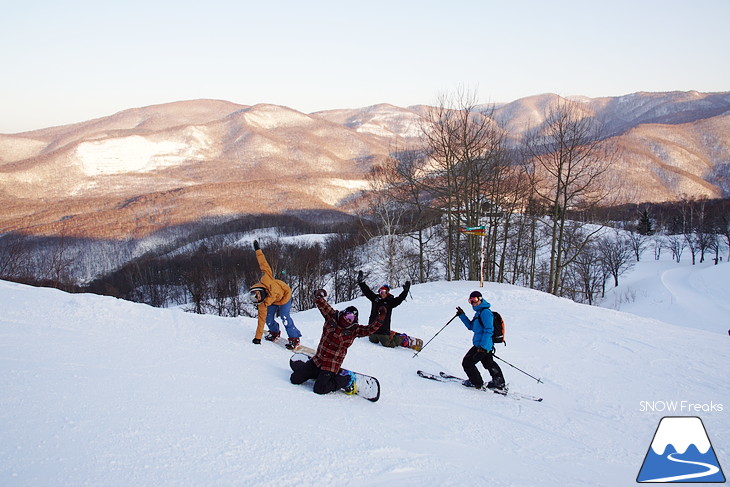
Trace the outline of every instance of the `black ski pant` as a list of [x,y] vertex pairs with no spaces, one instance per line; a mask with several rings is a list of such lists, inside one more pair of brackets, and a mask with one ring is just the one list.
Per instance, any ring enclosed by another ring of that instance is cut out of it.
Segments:
[[476,364],[481,363],[489,373],[493,381],[499,384],[504,384],[504,378],[500,367],[494,360],[492,352],[480,347],[473,346],[464,357],[462,362],[462,366],[470,381],[475,387],[480,388],[485,384]]
[[[349,377],[328,371],[322,371],[311,359],[306,362],[292,362],[293,371],[290,377],[291,384],[301,384],[311,379],[315,380],[313,391],[318,394],[326,394],[337,390],[347,386],[349,382]],[[295,364],[302,364],[300,366]]]

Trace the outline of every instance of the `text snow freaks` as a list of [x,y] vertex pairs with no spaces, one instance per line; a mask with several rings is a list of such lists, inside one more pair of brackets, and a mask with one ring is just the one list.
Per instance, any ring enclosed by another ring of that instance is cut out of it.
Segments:
[[698,403],[687,401],[660,401],[640,401],[640,412],[680,413],[719,412],[723,412],[723,405],[721,404],[712,402],[708,403]]

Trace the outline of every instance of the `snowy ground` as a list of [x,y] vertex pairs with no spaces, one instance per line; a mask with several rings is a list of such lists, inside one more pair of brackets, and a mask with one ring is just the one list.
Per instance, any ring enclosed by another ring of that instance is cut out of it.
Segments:
[[618,287],[614,289],[612,280],[608,284],[607,295],[601,306],[661,320],[668,323],[727,334],[730,327],[730,266],[725,264],[715,265],[711,259],[701,264],[691,265],[691,257],[686,257],[679,263],[672,261],[668,252],[664,252],[660,260],[655,260],[650,256],[645,256],[636,268],[626,275],[620,277]]
[[[631,486],[635,480],[660,418],[669,415],[701,416],[722,467],[730,467],[730,408],[728,312],[730,265],[660,269],[647,262],[625,277],[620,292],[634,289],[635,299],[623,300],[621,311],[585,306],[523,288],[487,283],[482,291],[506,319],[508,346],[497,349],[500,356],[545,381],[541,384],[503,364],[504,373],[513,390],[544,396],[544,402],[519,401],[417,377],[416,369],[462,374],[460,360],[470,345],[471,334],[456,319],[417,357],[405,349],[386,349],[360,338],[350,350],[344,365],[380,378],[383,393],[378,403],[337,393],[318,397],[309,384],[294,386],[289,383],[288,351],[269,343],[252,345],[255,320],[199,316],[90,295],[73,295],[0,281],[0,486],[494,486]],[[478,284],[467,282],[413,285],[409,299],[394,312],[393,328],[428,340],[450,319],[457,304],[468,309],[465,298]],[[306,345],[316,346],[323,320],[315,309],[294,315]],[[677,411],[646,411],[646,403],[664,404],[680,400]],[[365,316],[370,304],[361,297],[353,302]],[[701,313],[702,326],[689,319],[690,313]]]

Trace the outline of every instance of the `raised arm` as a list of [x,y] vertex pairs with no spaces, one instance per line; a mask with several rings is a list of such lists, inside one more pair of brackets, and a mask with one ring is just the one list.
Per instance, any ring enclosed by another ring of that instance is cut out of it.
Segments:
[[399,305],[404,301],[407,296],[410,289],[411,284],[410,281],[406,281],[402,292],[396,297],[395,298],[393,302],[393,307],[395,307]]
[[354,334],[358,337],[362,337],[370,335],[374,333],[382,326],[384,321],[387,314],[387,309],[385,306],[381,306],[378,310],[378,313],[375,319],[368,325],[364,325],[358,326],[355,330]]
[[337,313],[326,300],[327,292],[323,289],[321,289],[314,292],[314,303],[317,307],[325,320],[332,319],[336,321],[337,317]]
[[365,282],[360,281],[362,282],[358,282],[358,286],[359,286],[364,296],[370,300],[370,301],[374,301],[377,297],[377,296],[365,283]]
[[258,249],[255,252],[258,263],[261,271],[267,276],[273,280],[273,274],[272,270],[265,257],[262,250]]

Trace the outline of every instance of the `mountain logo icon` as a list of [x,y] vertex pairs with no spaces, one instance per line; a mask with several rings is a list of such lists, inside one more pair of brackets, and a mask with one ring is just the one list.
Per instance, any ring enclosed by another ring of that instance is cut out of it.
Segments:
[[724,483],[726,480],[708,436],[704,425],[699,417],[664,417],[660,421],[636,480],[639,483],[664,483],[672,482],[691,483],[695,482],[710,483]]

